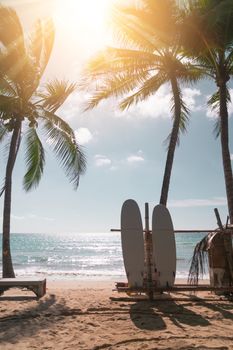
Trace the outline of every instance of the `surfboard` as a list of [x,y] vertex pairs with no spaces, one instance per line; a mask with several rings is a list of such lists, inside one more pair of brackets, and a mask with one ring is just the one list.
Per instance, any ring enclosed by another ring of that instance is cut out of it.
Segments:
[[156,285],[160,287],[166,287],[174,285],[176,270],[176,246],[175,241],[174,230],[172,220],[170,214],[168,210],[165,206],[161,205],[156,205],[153,211],[152,220],[152,262],[153,266],[152,277]]
[[134,200],[130,199],[124,202],[122,207],[121,214],[121,238],[123,259],[129,287],[143,287],[144,260],[144,247],[143,228],[140,210],[137,203]]

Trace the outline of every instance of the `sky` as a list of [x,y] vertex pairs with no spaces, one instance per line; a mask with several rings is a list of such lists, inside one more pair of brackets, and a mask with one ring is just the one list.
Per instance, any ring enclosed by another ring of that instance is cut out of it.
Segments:
[[[78,91],[71,95],[58,113],[74,128],[79,144],[83,147],[87,160],[87,171],[81,178],[78,190],[74,191],[54,155],[46,148],[46,165],[43,177],[38,188],[28,193],[23,192],[22,182],[25,169],[23,146],[19,155],[14,172],[13,185],[11,232],[42,233],[107,232],[112,228],[120,228],[121,206],[125,200],[131,198],[138,202],[144,221],[144,204],[148,201],[151,215],[154,207],[159,201],[166,156],[166,147],[164,143],[172,127],[170,108],[171,94],[169,84],[161,88],[156,95],[124,112],[120,112],[114,100],[103,102],[96,109],[83,113],[83,105],[87,98],[87,93]],[[175,229],[212,229],[217,226],[213,208],[218,207],[223,223],[227,216],[226,197],[221,157],[220,140],[214,137],[213,130],[216,119],[216,115],[206,107],[208,98],[215,90],[215,85],[209,81],[203,81],[196,85],[183,87],[183,96],[191,112],[187,133],[181,136],[180,145],[176,150],[169,192],[168,205]],[[45,73],[44,81],[56,78],[78,82],[87,60],[107,44],[111,44],[111,36],[107,26],[108,10],[111,0],[6,0],[0,2],[15,8],[23,24],[25,32],[30,32],[34,21],[39,17],[53,16],[56,28],[56,39],[50,62]],[[233,104],[229,104],[230,121],[230,149],[233,162]],[[4,179],[6,153],[5,149],[1,147],[1,179]],[[233,83],[229,82],[230,92],[233,100]]]

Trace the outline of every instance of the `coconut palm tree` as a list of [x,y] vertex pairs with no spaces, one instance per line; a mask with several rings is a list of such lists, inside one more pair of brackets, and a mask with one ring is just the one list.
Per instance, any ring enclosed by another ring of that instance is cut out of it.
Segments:
[[[215,128],[216,136],[220,136],[221,142],[222,158],[227,199],[230,221],[233,225],[233,179],[229,146],[228,105],[230,101],[229,86],[229,81],[233,74],[233,2],[229,0],[189,0],[184,9],[182,27],[182,42],[185,48],[190,55],[197,63],[205,76],[214,80],[217,90],[211,97],[208,102],[209,106],[217,112],[218,118]],[[190,273],[198,276],[199,268],[202,268],[204,253],[208,243],[211,241],[211,232],[195,247]],[[232,242],[231,235],[222,235],[221,232],[219,234],[225,248],[225,257],[226,261],[225,278],[228,285],[232,283],[233,279],[232,252]],[[218,261],[216,266],[221,266]]]
[[[178,143],[180,132],[186,131],[189,111],[183,99],[181,88],[181,83],[194,83],[200,76],[198,69],[185,59],[180,48],[178,35],[175,29],[179,20],[179,10],[173,0],[140,0],[139,6],[134,4],[129,7],[116,6],[113,15],[113,21],[120,47],[110,47],[101,52],[90,61],[84,75],[84,84],[91,92],[91,97],[86,105],[86,110],[96,107],[100,101],[113,97],[121,98],[119,107],[123,110],[155,94],[162,85],[166,83],[170,85],[172,93],[172,106],[171,111],[173,119],[173,124],[171,132],[168,138],[168,149],[160,200],[160,204],[167,205],[167,200],[175,149]],[[155,109],[156,107],[156,96],[155,98]]]
[[35,24],[34,32],[30,38],[26,41],[21,24],[16,12],[11,8],[0,6],[0,135],[0,140],[11,139],[7,144],[8,156],[6,167],[4,186],[2,190],[4,194],[3,229],[2,260],[3,269],[2,277],[15,277],[11,256],[10,243],[10,230],[12,183],[12,177],[15,163],[21,144],[22,135],[26,142],[26,171],[23,184],[27,192],[38,185],[43,173],[45,161],[45,152],[40,137],[40,133],[44,134],[46,140],[53,150],[64,168],[69,179],[77,189],[79,177],[85,170],[85,158],[76,141],[74,133],[70,126],[55,113],[70,94],[75,90],[76,85],[68,82],[55,80],[46,84],[42,87],[40,83],[51,54],[54,41],[54,29],[51,20],[39,21]]
[[190,0],[185,10],[186,13],[184,17],[182,36],[183,36],[183,43],[185,47],[195,60],[202,70],[206,77],[214,80],[217,90],[209,100],[209,105],[218,113],[218,121],[215,128],[216,136],[220,136],[221,141],[222,157],[227,198],[230,220],[233,225],[233,181],[231,161],[229,146],[228,109],[228,103],[230,102],[229,85],[230,78],[233,76],[233,4],[232,0]]

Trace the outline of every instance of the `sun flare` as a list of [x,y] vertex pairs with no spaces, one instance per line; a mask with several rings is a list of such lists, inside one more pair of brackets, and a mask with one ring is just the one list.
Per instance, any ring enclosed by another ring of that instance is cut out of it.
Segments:
[[56,7],[54,15],[54,19],[57,26],[64,31],[70,31],[71,35],[75,34],[81,36],[87,40],[88,40],[90,45],[98,46],[106,41],[107,37],[106,30],[108,15],[110,11],[110,7],[114,0],[56,0]]

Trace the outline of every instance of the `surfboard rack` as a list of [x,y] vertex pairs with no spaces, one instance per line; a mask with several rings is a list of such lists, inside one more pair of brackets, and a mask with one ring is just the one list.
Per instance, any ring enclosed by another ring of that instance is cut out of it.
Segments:
[[[191,292],[206,291],[233,296],[233,286],[223,286],[219,287],[208,284],[194,284],[196,285],[188,284],[176,284],[164,286],[160,286],[156,285],[156,282],[152,280],[152,261],[151,256],[152,256],[150,248],[152,230],[149,229],[149,207],[148,203],[145,203],[145,229],[142,230],[145,235],[145,267],[146,277],[144,277],[143,285],[139,287],[134,286],[134,287],[129,286],[127,282],[116,282],[114,290],[120,293],[125,293],[131,296],[140,295],[144,294],[150,299],[148,300],[153,300],[156,294],[170,293],[187,292]],[[174,233],[200,233],[219,232],[220,228],[216,229],[205,229],[189,230],[173,230]],[[224,229],[224,233],[233,234],[233,225],[229,225],[228,221]],[[121,229],[111,229],[110,232],[121,232]]]
[[[189,230],[177,230],[179,229],[175,230],[174,231],[175,234],[180,233],[204,233],[215,232],[219,232],[219,229],[206,229],[200,230],[202,229],[193,230],[195,229]],[[226,233],[232,234],[233,225],[228,225],[227,229],[225,229],[226,231]],[[115,229],[110,229],[110,232],[121,232],[121,229],[117,229],[113,228]],[[146,232],[152,233],[152,230],[143,230],[144,234]]]
[[[168,293],[174,292],[172,293],[179,292],[192,292],[203,291],[220,292],[233,293],[233,286],[223,287],[214,287],[206,284],[200,285],[175,284],[174,286],[164,287],[152,287],[151,290],[154,293],[159,293],[170,292]],[[147,290],[143,287],[137,288],[136,287],[132,288],[128,287],[128,283],[120,282],[116,282],[115,289],[118,292],[129,293],[147,294]]]

